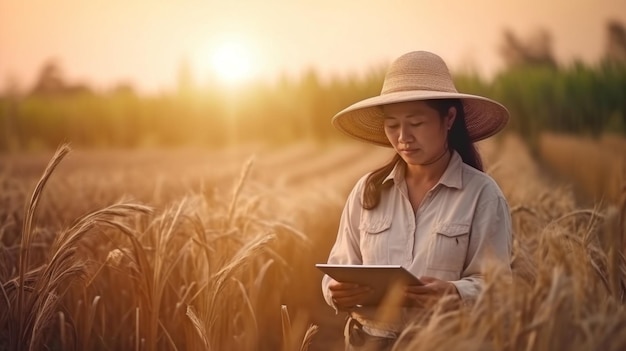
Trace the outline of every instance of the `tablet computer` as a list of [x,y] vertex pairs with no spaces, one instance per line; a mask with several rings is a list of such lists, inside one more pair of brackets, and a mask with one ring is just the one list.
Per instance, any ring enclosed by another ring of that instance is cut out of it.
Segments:
[[354,283],[372,288],[368,298],[364,305],[376,305],[380,303],[395,286],[400,287],[410,285],[424,285],[419,279],[403,267],[399,265],[348,265],[326,264],[316,264],[317,268],[337,281],[341,282]]

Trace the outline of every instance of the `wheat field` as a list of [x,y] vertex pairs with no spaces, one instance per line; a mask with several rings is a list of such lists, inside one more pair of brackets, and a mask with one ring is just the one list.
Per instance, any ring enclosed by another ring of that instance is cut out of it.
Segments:
[[[326,145],[304,143],[281,148],[253,145],[214,151],[198,149],[121,151],[82,151],[61,147],[56,154],[0,155],[0,350],[341,350],[343,318],[324,304],[320,289],[321,274],[312,265],[324,261],[334,241],[340,213],[349,190],[361,175],[388,160],[391,150],[353,143]],[[475,305],[450,308],[447,300],[409,326],[396,350],[626,350],[626,312],[624,305],[626,262],[624,258],[625,210],[622,192],[610,206],[580,207],[572,188],[546,176],[521,139],[511,135],[479,144],[489,172],[501,186],[509,202],[514,225],[513,283],[500,279],[498,271],[489,271],[485,290]]]

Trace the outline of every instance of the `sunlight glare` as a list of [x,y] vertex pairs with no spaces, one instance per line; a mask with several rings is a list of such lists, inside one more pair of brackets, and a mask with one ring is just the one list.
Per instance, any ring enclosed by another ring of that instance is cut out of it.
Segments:
[[252,70],[250,54],[243,45],[233,42],[227,42],[217,47],[212,54],[212,67],[219,80],[227,84],[235,84],[243,82],[251,76]]

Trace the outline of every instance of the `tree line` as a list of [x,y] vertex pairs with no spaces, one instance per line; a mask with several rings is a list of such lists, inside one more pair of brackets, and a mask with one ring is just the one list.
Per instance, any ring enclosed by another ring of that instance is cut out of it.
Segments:
[[[186,68],[179,73],[178,91],[152,96],[141,96],[134,91],[131,85],[121,85],[110,91],[97,93],[85,85],[66,82],[59,64],[52,61],[44,64],[33,87],[23,95],[9,91],[0,97],[0,150],[53,148],[66,141],[78,146],[91,147],[136,147],[198,145],[219,147],[233,143],[251,143],[258,142],[282,144],[304,139],[330,141],[344,138],[329,123],[334,114],[355,101],[379,94],[385,71],[384,67],[372,69],[366,74],[323,80],[314,69],[295,79],[285,77],[274,83],[254,83],[235,92],[222,91],[216,87],[194,88]],[[521,38],[507,29],[503,34],[500,53],[507,67],[489,80],[470,72],[452,72],[459,91],[487,96],[502,102],[510,110],[512,118],[508,128],[520,133],[531,140],[542,130],[597,135],[606,131],[626,133],[626,31],[621,23],[609,21],[606,28],[605,51],[601,60],[593,64],[578,62],[560,66],[552,53],[552,41],[548,32],[540,30],[528,38]]]

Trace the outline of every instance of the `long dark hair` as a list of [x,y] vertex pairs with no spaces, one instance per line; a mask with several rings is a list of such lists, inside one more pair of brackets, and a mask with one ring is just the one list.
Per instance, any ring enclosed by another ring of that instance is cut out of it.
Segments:
[[[426,104],[437,111],[442,119],[447,115],[450,108],[453,107],[456,109],[456,117],[448,134],[448,148],[457,152],[461,157],[463,162],[483,172],[483,166],[481,158],[474,144],[469,136],[465,121],[465,113],[461,99],[434,99],[432,100],[425,100]],[[387,183],[383,186],[383,181],[393,169],[398,162],[404,162],[397,152],[392,159],[385,165],[373,171],[366,180],[363,197],[363,208],[368,210],[376,208],[380,202],[381,194],[383,190],[390,187],[392,183]]]

